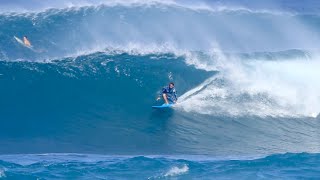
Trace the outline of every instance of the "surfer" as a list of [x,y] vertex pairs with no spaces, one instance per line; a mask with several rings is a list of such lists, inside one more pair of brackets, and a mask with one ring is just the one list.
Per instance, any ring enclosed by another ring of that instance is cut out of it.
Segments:
[[23,40],[24,44],[29,47],[31,47],[31,44],[26,35],[25,37],[24,35]]
[[178,98],[177,99],[177,94],[175,89],[174,84],[172,81],[170,84],[169,82],[169,85],[163,88],[161,93],[157,99],[157,101],[161,99],[161,95],[162,96],[166,104],[171,104],[176,103],[176,102]]

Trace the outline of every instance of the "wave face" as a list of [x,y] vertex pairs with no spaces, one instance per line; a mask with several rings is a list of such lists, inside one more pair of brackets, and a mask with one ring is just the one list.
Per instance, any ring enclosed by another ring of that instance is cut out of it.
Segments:
[[[95,6],[82,0],[80,4],[68,6],[58,0],[53,6],[43,3],[39,9],[35,7],[22,12],[13,10],[0,13],[0,155],[0,177],[17,178],[43,178],[82,179],[103,178],[108,171],[111,179],[125,179],[135,174],[137,179],[151,178],[180,178],[184,179],[208,177],[231,178],[246,177],[255,179],[276,177],[291,178],[306,178],[319,177],[317,170],[319,148],[320,76],[319,44],[320,36],[319,32],[320,16],[315,9],[308,11],[309,3],[304,9],[293,4],[283,9],[253,8],[245,0],[242,5],[217,2],[204,2],[198,5],[192,3],[147,1],[114,1],[108,3],[97,0]],[[179,98],[178,104],[172,109],[161,111],[153,110],[151,106],[163,103],[154,101],[161,88],[170,82],[175,82]],[[17,43],[12,36],[28,36],[34,49],[26,48]],[[140,173],[142,164],[150,165],[150,170]],[[54,170],[57,175],[41,173],[48,168]],[[121,174],[126,166],[131,170],[128,174]],[[22,165],[19,160],[24,159],[29,163]],[[39,172],[27,176],[26,171]],[[283,166],[293,168],[289,173]],[[68,172],[61,169],[68,165]],[[85,175],[82,171],[95,172]]]

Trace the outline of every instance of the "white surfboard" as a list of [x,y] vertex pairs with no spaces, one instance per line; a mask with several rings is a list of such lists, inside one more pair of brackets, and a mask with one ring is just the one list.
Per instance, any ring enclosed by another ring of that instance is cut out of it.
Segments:
[[160,106],[152,106],[152,108],[160,109],[165,108],[172,108],[174,104],[164,104]]
[[14,35],[14,39],[20,44],[27,48],[32,49],[30,50],[35,51],[32,46],[29,46],[25,45],[23,41],[19,38],[15,36]]

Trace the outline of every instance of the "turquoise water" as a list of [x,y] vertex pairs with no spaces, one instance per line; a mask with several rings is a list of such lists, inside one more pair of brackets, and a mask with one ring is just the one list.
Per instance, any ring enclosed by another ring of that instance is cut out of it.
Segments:
[[[226,2],[206,1],[207,6],[200,6],[195,3],[142,2],[138,3],[125,2],[96,4],[81,4],[68,7],[61,1],[26,6],[23,12],[17,10],[16,3],[2,3],[8,9],[0,11],[0,178],[9,179],[298,179],[316,179],[320,176],[319,167],[319,128],[320,97],[319,70],[320,65],[318,49],[320,17],[316,8],[317,2],[309,1],[303,4],[283,2],[266,5],[247,2]],[[150,106],[163,104],[154,100],[161,89],[171,81],[175,83],[179,98],[178,104],[172,109],[156,110]],[[27,35],[34,47],[34,52],[18,44],[12,37]]]

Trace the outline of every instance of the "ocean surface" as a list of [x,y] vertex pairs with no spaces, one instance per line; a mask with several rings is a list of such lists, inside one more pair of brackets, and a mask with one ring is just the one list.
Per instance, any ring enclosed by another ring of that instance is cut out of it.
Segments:
[[[0,4],[0,179],[295,179],[320,179],[320,3],[316,1],[297,1],[293,0],[267,1],[232,0],[224,1],[159,1],[83,0],[33,1],[28,2],[4,0]],[[150,106],[162,104],[155,100],[161,89],[170,82],[174,82],[180,99],[173,109],[155,110]],[[34,47],[30,49],[18,43],[13,37],[22,38],[26,34]]]

